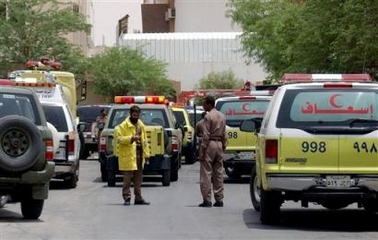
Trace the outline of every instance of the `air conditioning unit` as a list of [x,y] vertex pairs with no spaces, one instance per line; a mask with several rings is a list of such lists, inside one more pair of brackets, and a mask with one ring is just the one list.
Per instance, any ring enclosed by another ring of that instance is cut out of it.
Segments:
[[174,7],[172,10],[172,8],[168,8],[166,14],[167,17],[166,18],[170,19],[174,19],[176,14],[175,11]]

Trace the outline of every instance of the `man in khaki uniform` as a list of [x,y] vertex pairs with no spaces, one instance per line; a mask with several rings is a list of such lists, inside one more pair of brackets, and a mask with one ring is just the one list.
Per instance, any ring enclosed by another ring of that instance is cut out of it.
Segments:
[[226,131],[225,116],[220,112],[214,108],[215,102],[215,98],[211,96],[206,96],[203,100],[203,106],[207,113],[204,119],[203,130],[203,136],[199,154],[200,168],[200,186],[203,202],[198,207],[212,207],[211,198],[212,186],[215,200],[214,207],[223,207],[223,151],[225,150],[227,142],[226,135]]
[[201,113],[201,118],[202,116],[201,120],[198,121],[195,128],[195,132],[197,139],[197,152],[202,142],[203,132],[204,124],[204,120],[206,113],[205,111]]

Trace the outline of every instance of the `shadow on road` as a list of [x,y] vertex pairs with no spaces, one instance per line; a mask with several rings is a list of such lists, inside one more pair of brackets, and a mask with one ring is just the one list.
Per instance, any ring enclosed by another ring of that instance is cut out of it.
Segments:
[[378,231],[378,214],[367,214],[364,210],[358,209],[346,209],[333,211],[325,209],[307,209],[302,208],[298,209],[281,209],[281,220],[279,224],[272,226],[262,225],[259,219],[260,214],[252,209],[245,209],[243,212],[243,220],[247,227],[253,229],[285,229],[292,230],[294,229],[306,231],[337,231],[348,232],[371,231]]
[[247,185],[250,181],[250,177],[248,176],[243,177],[245,176],[238,178],[233,178],[225,177],[224,179],[224,183],[227,184],[236,184],[247,183]]

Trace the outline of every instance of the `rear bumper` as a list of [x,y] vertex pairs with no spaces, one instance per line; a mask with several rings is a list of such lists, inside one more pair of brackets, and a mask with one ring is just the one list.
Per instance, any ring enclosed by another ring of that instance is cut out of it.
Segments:
[[3,183],[26,184],[33,184],[44,185],[50,181],[53,175],[55,167],[55,163],[53,162],[47,162],[44,169],[40,171],[30,171],[26,172],[21,175],[17,176],[1,176],[0,179],[0,189],[2,184]]
[[318,174],[309,175],[295,174],[267,174],[266,177],[267,188],[272,190],[289,191],[307,191],[313,189],[325,190],[329,191],[336,190],[342,190],[351,191],[357,189],[366,189],[366,190],[378,192],[378,175],[355,175],[351,176],[351,186],[346,188],[334,188],[326,187],[326,180],[325,176]]
[[224,166],[224,168],[233,168],[243,173],[250,174],[255,164],[255,161],[253,160],[241,160],[227,159],[229,160],[225,160],[223,164]]
[[73,173],[75,169],[76,165],[75,162],[55,162],[55,169],[54,176],[65,173]]

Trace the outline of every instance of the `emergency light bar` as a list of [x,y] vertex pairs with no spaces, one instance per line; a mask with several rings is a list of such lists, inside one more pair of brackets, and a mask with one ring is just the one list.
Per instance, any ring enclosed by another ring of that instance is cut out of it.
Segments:
[[47,59],[43,58],[42,58],[40,62],[36,61],[27,61],[25,65],[26,65],[26,68],[31,69],[49,69],[60,70],[62,67],[60,62],[51,61]]
[[369,74],[284,74],[282,78],[282,82],[285,83],[306,82],[327,82],[325,81],[331,82],[329,81],[336,82],[371,82],[372,80]]
[[35,83],[27,82],[12,82],[13,87],[14,86],[31,87],[39,87],[52,88],[56,86],[56,83],[46,82],[33,82]]
[[272,96],[274,94],[275,90],[257,90],[255,91],[251,91],[250,94],[254,96]]
[[16,81],[5,79],[0,79],[0,85],[16,86],[27,87],[32,87],[47,88],[51,88],[56,87],[56,83],[46,82],[31,82],[25,81],[27,82]]
[[0,85],[6,85],[11,86],[12,85],[12,81],[11,81],[7,79],[0,79]]
[[115,96],[114,98],[114,102],[117,104],[124,104],[139,103],[143,103],[160,104],[164,104],[165,102],[165,97],[163,96]]

